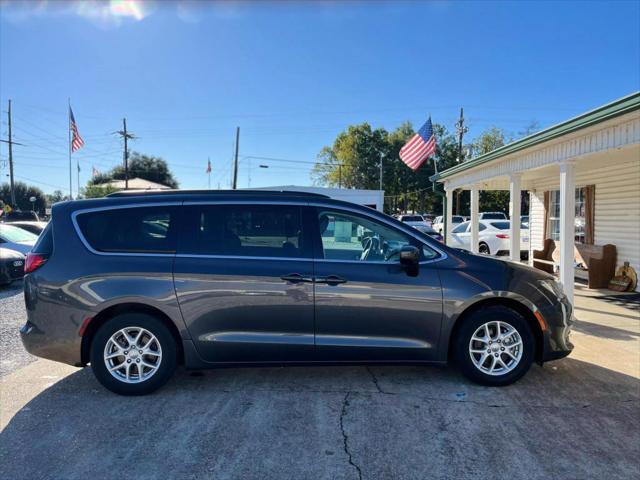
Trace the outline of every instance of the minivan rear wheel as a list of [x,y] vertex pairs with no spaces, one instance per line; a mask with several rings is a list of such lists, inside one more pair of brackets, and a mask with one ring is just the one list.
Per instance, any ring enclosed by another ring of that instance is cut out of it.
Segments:
[[175,340],[163,322],[153,316],[142,313],[131,313],[116,316],[105,322],[97,331],[91,344],[90,357],[92,369],[99,382],[109,390],[122,395],[143,395],[153,392],[165,384],[176,370],[177,354]]
[[504,386],[515,382],[523,376],[529,369],[533,361],[535,351],[534,336],[528,323],[519,313],[509,308],[501,306],[491,306],[474,311],[464,322],[458,332],[455,342],[455,358],[463,373],[466,377],[479,384],[491,386]]

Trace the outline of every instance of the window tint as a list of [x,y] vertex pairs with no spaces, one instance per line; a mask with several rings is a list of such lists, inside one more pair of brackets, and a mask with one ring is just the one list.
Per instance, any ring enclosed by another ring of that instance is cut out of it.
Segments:
[[422,222],[424,221],[423,217],[419,216],[403,216],[402,219],[403,222]]
[[[318,221],[324,259],[369,262],[373,261],[377,262],[384,261],[395,263],[399,262],[399,250],[406,245],[418,245],[418,242],[408,235],[400,231],[369,218],[348,212],[324,209],[318,209]],[[434,258],[439,254],[425,245],[423,252],[423,259]]]
[[454,224],[464,222],[464,217],[460,216],[452,216],[452,221]]
[[466,232],[467,228],[469,225],[470,224],[466,222],[459,225],[452,230],[452,233],[456,233],[457,234]]
[[478,229],[479,232],[485,230],[487,228],[484,224],[480,223],[479,222]]
[[176,213],[176,207],[135,207],[91,212],[78,215],[77,220],[80,230],[89,244],[96,250],[106,252],[155,253],[171,253],[175,252],[174,226]]
[[310,257],[304,244],[300,207],[285,205],[204,205],[187,207],[187,222],[185,230],[181,234],[180,253],[219,255],[278,257]]
[[483,213],[482,216],[483,219],[489,219],[487,220],[496,219],[505,219],[506,217],[506,215],[502,213]]

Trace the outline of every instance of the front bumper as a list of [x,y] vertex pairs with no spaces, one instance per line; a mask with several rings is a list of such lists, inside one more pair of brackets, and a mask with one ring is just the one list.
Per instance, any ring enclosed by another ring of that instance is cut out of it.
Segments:
[[573,323],[573,308],[565,295],[559,300],[557,312],[548,312],[542,314],[547,322],[547,328],[544,334],[544,343],[541,361],[543,362],[555,360],[563,358],[569,355],[574,347],[570,340],[570,336]]

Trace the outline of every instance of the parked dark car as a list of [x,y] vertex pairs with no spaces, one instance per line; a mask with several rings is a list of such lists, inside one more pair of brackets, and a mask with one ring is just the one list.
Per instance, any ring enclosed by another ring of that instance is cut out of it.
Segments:
[[37,221],[11,221],[6,224],[20,228],[36,235],[38,235],[43,231],[46,226],[47,222]]
[[552,276],[522,265],[474,255],[446,247],[418,230],[372,209],[313,194],[290,192],[243,191],[197,192],[172,191],[142,194],[118,193],[105,198],[54,204],[52,219],[26,259],[25,296],[28,318],[20,333],[26,349],[35,355],[81,367],[90,363],[98,380],[108,389],[124,395],[146,394],[164,385],[180,362],[192,369],[219,366],[310,363],[444,363],[453,358],[470,379],[486,385],[507,385],[523,376],[533,361],[543,362],[567,356],[573,347],[569,341],[572,307]]
[[30,211],[14,210],[9,213],[4,214],[0,217],[0,221],[8,222],[13,221],[40,221],[38,214],[34,211]]
[[25,259],[24,255],[16,251],[0,247],[0,286],[8,285],[14,281],[23,278],[24,274],[24,265]]

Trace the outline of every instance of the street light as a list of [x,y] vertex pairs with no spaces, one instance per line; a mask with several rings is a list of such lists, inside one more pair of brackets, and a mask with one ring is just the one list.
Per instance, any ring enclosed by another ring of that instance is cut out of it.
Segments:
[[35,211],[35,204],[36,198],[35,196],[31,196],[29,199],[29,200],[32,204],[32,211]]

